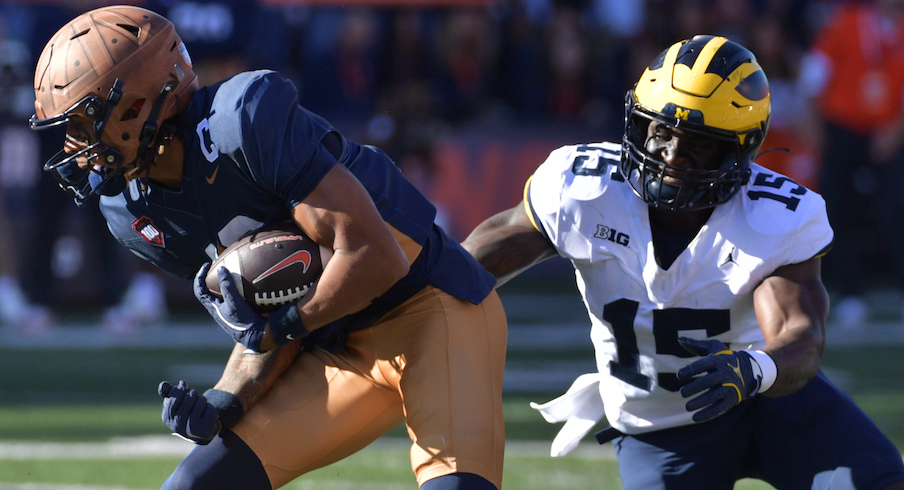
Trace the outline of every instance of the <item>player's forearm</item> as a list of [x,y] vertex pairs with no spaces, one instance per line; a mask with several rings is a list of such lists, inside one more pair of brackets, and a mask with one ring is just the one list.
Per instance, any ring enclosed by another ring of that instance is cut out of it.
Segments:
[[556,254],[554,247],[533,227],[524,210],[524,204],[522,203],[515,207],[492,216],[476,227],[461,244],[470,253],[492,274],[497,278],[497,288],[528,268]]
[[540,235],[534,231],[524,231],[501,229],[496,229],[485,232],[476,229],[462,244],[465,249],[474,256],[481,265],[497,278],[497,288],[530,267],[556,254],[553,248],[546,242],[538,242],[533,235]]
[[301,315],[307,329],[314,330],[364,308],[375,298],[381,296],[408,273],[410,265],[406,256],[397,243],[393,241],[387,246],[379,247],[366,245],[352,250],[339,249],[335,250],[321,277],[306,297],[299,301]]
[[772,387],[762,394],[772,397],[778,397],[792,394],[800,389],[816,376],[821,365],[823,340],[821,335],[815,335],[812,329],[808,329],[789,340],[781,339],[771,343],[763,350],[776,362],[777,378]]
[[[755,297],[758,318],[767,342],[764,350],[776,362],[777,376],[775,384],[763,394],[775,397],[790,394],[800,389],[816,375],[820,367],[825,344],[825,322],[828,310],[828,297],[817,273],[805,275],[803,279],[796,280],[780,277],[770,277],[756,290]],[[793,267],[818,267],[818,261],[814,264],[800,264]]]
[[235,394],[239,399],[246,413],[260,397],[269,390],[276,380],[295,358],[301,347],[301,342],[293,342],[281,348],[262,353],[253,353],[249,351],[241,344],[236,344],[222,376],[213,388]]

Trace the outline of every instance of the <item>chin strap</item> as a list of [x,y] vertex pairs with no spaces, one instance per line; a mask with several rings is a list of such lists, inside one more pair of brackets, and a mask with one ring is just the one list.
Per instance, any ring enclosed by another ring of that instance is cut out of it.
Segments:
[[[106,125],[116,105],[120,102],[122,95],[124,82],[120,78],[116,78],[107,96],[104,108],[104,115],[93,122],[93,128],[95,132],[94,138],[97,143],[100,143]],[[122,165],[123,154],[114,148],[104,145],[105,149],[97,156],[102,160],[104,165],[116,165],[117,171]],[[91,110],[90,107],[85,110]]]
[[148,117],[141,130],[138,150],[136,154],[136,162],[138,162],[136,169],[139,173],[146,171],[153,163],[156,158],[156,153],[152,151],[148,151],[156,141],[160,127],[157,125],[156,120],[165,100],[172,92],[174,87],[171,83],[167,83],[163,87],[158,95],[155,99]]

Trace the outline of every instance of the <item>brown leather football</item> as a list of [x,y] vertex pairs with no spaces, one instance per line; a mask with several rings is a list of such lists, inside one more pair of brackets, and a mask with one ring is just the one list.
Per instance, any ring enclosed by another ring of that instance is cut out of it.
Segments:
[[215,297],[222,298],[216,270],[222,265],[234,276],[239,292],[245,301],[261,313],[270,313],[289,303],[304,297],[322,273],[323,265],[322,256],[328,260],[329,253],[301,231],[294,222],[281,222],[264,226],[244,236],[226,248],[213,263],[205,279],[208,288]]

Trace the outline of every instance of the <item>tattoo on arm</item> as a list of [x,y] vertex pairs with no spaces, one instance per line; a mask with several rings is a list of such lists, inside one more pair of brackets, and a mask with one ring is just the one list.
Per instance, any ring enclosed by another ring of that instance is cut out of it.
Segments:
[[545,259],[555,255],[555,249],[545,240],[538,240],[539,234],[534,232],[508,234],[503,241],[488,238],[484,243],[475,243],[475,249],[480,263],[498,279],[497,286],[502,284],[524,270]]
[[241,344],[237,344],[232,353],[222,376],[214,388],[236,394],[246,411],[270,389],[276,380],[300,352],[301,342],[294,342],[281,348],[263,353],[253,353],[247,350]]

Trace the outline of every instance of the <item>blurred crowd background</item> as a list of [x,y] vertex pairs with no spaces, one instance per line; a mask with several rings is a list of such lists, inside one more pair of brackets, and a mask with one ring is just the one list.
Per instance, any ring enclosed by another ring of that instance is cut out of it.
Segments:
[[240,71],[266,68],[280,71],[296,83],[302,104],[328,118],[351,139],[380,146],[393,157],[403,172],[435,202],[451,235],[461,240],[485,217],[519,202],[524,181],[551,151],[560,145],[622,139],[625,94],[655,55],[676,41],[698,34],[720,34],[751,48],[766,72],[772,89],[773,117],[764,149],[785,149],[764,154],[758,162],[824,194],[836,235],[835,250],[825,258],[824,277],[831,291],[835,318],[853,328],[874,315],[863,296],[875,289],[895,291],[897,304],[904,305],[904,228],[899,217],[904,201],[904,160],[901,148],[904,135],[904,0],[286,0],[22,1],[2,1],[0,13],[0,323],[36,335],[73,316],[92,316],[118,334],[186,312],[200,312],[186,282],[149,270],[112,239],[93,202],[79,209],[40,166],[62,146],[62,133],[29,131],[27,121],[34,111],[33,81],[35,61],[52,33],[81,12],[112,3],[135,3],[171,18],[187,46],[203,86]]

